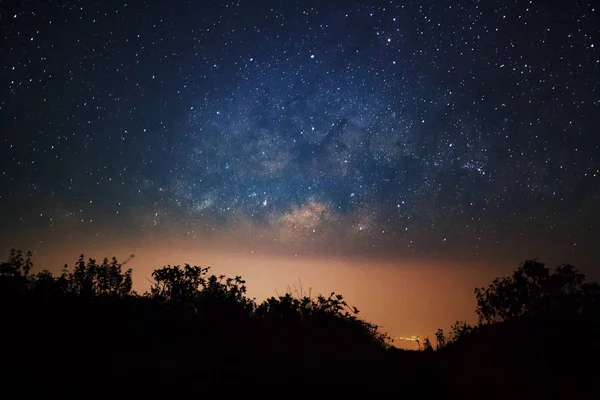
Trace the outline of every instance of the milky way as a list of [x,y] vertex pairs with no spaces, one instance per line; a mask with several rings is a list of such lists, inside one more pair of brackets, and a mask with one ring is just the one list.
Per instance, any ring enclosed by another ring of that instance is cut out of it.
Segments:
[[223,2],[146,1],[123,4],[96,1],[8,2],[0,5],[1,69],[0,120],[2,131],[0,170],[0,216],[11,229],[3,232],[2,243],[8,246],[18,232],[39,242],[55,237],[96,236],[115,229],[127,236],[160,235],[201,240],[234,238],[248,247],[380,255],[451,252],[471,255],[507,251],[514,243],[545,244],[564,256],[580,248],[582,259],[594,253],[593,238],[599,234],[600,68],[598,11],[591,2],[481,1],[259,1]]

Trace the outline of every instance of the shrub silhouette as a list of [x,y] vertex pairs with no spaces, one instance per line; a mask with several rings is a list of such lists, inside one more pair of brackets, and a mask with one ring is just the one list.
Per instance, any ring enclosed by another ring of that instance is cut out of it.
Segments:
[[269,298],[257,307],[255,315],[273,329],[282,329],[288,332],[296,332],[295,336],[304,335],[304,338],[317,337],[322,340],[321,344],[326,345],[330,350],[336,347],[341,348],[351,344],[356,351],[358,346],[362,346],[366,349],[371,347],[386,348],[389,344],[390,339],[386,334],[378,332],[378,327],[357,317],[359,310],[348,305],[342,295],[332,292],[328,297],[320,296],[313,298],[306,296],[297,299],[289,293],[282,296]]
[[32,255],[31,251],[26,253],[26,258],[24,258],[21,250],[11,249],[8,260],[0,264],[0,276],[7,277],[27,277],[31,269],[33,264],[31,260]]
[[28,277],[33,264],[31,260],[32,252],[27,252],[24,259],[22,250],[11,249],[8,260],[0,264],[0,292],[6,296],[15,296],[22,295],[28,288]]
[[465,321],[456,321],[456,323],[450,327],[450,335],[448,339],[448,343],[453,343],[474,333],[477,331],[477,327],[474,327]]
[[429,338],[427,337],[426,336],[423,342],[423,347],[422,351],[425,352],[434,352],[433,347]]
[[[534,259],[523,262],[509,277],[496,278],[488,287],[475,289],[479,322],[478,326],[472,326],[463,321],[458,321],[451,327],[448,345],[440,353],[440,362],[444,371],[443,380],[446,384],[459,386],[463,395],[467,397],[480,397],[480,387],[494,388],[493,398],[595,398],[600,390],[599,386],[592,384],[600,374],[600,369],[596,362],[593,366],[583,359],[594,360],[600,359],[600,320],[598,283],[585,283],[585,276],[570,265],[561,265],[551,272],[544,264]],[[574,338],[586,344],[585,349],[573,349],[569,344]]]
[[[496,388],[485,397],[527,394],[579,398],[575,394],[600,371],[580,364],[566,343],[574,336],[586,342],[586,354],[596,360],[600,355],[600,287],[594,283],[585,283],[585,277],[570,265],[559,266],[553,273],[535,260],[525,262],[509,277],[495,279],[489,287],[476,289],[480,323],[477,327],[458,320],[450,329],[447,337],[441,328],[436,332],[437,352],[428,337],[418,345],[425,351],[402,351],[391,346],[391,339],[375,325],[358,317],[359,310],[347,304],[342,295],[331,292],[328,296],[279,295],[258,303],[246,296],[246,283],[242,278],[211,275],[209,268],[187,265],[166,266],[153,271],[150,291],[140,295],[132,291],[132,271],[114,258],[98,263],[81,255],[71,271],[66,265],[58,277],[45,270],[32,274],[31,254],[12,249],[7,260],[0,264],[0,343],[2,347],[1,391],[6,392],[14,385],[16,393],[21,393],[25,383],[47,389],[64,377],[62,362],[74,366],[70,371],[71,381],[89,388],[102,386],[116,393],[126,383],[131,386],[145,385],[150,378],[159,387],[173,388],[192,394],[201,394],[209,384],[251,383],[361,383],[374,390],[388,390],[406,394],[409,386],[419,395],[446,394],[479,397],[481,385]],[[45,372],[33,381],[21,371],[29,371],[32,363]],[[73,383],[62,390],[74,390]]]
[[154,282],[151,288],[151,296],[157,299],[176,304],[194,304],[200,291],[205,284],[208,268],[201,268],[187,264],[182,268],[179,266],[168,266],[155,270],[152,274]]
[[436,350],[438,350],[438,351],[442,349],[446,346],[447,340],[443,330],[442,328],[438,329],[435,335],[436,337]]
[[225,276],[207,275],[211,267],[203,268],[187,264],[183,267],[177,266],[168,266],[155,270],[152,274],[154,280],[149,294],[150,298],[160,301],[169,306],[173,306],[192,313],[204,319],[219,320],[224,323],[248,319],[252,316],[256,306],[254,300],[246,298],[246,282],[239,276],[231,278]]
[[477,301],[477,313],[480,323],[495,323],[522,317],[546,314],[556,314],[571,315],[591,312],[593,307],[597,307],[599,287],[597,283],[585,283],[585,276],[572,266],[567,264],[559,266],[553,273],[543,264],[534,259],[526,261],[513,273],[511,277],[497,278],[486,288],[476,288],[475,293]]
[[[136,377],[130,371],[142,371],[151,366],[162,371],[160,375],[178,381],[192,375],[206,383],[250,380],[254,381],[311,379],[332,379],[331,371],[316,374],[310,366],[319,360],[325,365],[340,359],[372,359],[389,347],[389,338],[374,325],[358,318],[358,310],[348,305],[341,295],[295,298],[289,295],[270,298],[259,304],[246,296],[246,282],[239,276],[231,277],[211,275],[208,268],[186,265],[166,266],[152,272],[153,281],[149,291],[140,296],[132,290],[132,271],[114,258],[98,263],[81,255],[71,270],[66,266],[57,277],[47,270],[32,274],[31,254],[24,256],[22,252],[13,250],[6,262],[0,264],[0,295],[3,322],[15,328],[13,333],[3,332],[2,344],[10,343],[9,337],[17,337],[21,348],[27,348],[26,353],[14,351],[11,361],[42,358],[46,360],[81,357],[82,352],[105,352],[117,358],[117,366],[107,364],[111,358],[92,364],[94,371],[106,368],[118,375]],[[46,348],[42,353],[29,345],[42,326],[50,341],[72,337],[67,348]],[[249,366],[248,359],[266,368],[280,361],[281,357],[294,357],[295,363],[268,376]],[[157,354],[156,361],[142,366],[120,354],[132,351],[146,353],[148,349]],[[160,354],[175,354],[189,361],[170,367]],[[336,372],[339,379],[352,372],[347,365]],[[94,374],[77,371],[77,378],[84,381]],[[132,339],[126,343],[118,339],[123,336]],[[200,360],[192,363],[190,357]]]
[[83,297],[105,296],[118,297],[126,296],[131,294],[132,286],[132,269],[122,272],[122,264],[118,263],[114,256],[110,262],[106,257],[101,264],[97,264],[95,259],[90,258],[86,264],[84,255],[81,255],[76,264],[73,273],[68,273],[66,264],[61,278],[68,282],[67,290],[70,294],[74,294]]

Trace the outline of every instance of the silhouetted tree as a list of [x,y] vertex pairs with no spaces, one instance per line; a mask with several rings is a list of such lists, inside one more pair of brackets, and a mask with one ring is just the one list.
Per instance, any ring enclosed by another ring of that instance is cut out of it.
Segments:
[[209,267],[203,268],[186,264],[183,268],[179,266],[166,266],[153,272],[154,283],[151,288],[150,297],[164,301],[168,304],[175,305],[182,307],[208,318],[249,318],[255,307],[254,300],[246,298],[246,282],[239,276],[232,278],[221,275],[208,275]]
[[27,252],[24,258],[21,250],[11,249],[7,261],[0,263],[0,296],[8,298],[24,294],[28,290],[29,274],[33,264],[31,260],[32,252]]
[[107,296],[114,296],[121,297],[130,294],[132,289],[132,269],[122,272],[122,266],[114,256],[110,262],[105,258],[102,264],[97,264],[96,260],[91,258],[86,263],[83,253],[79,258],[72,273],[68,273],[66,264],[63,274],[63,278],[67,280],[69,292],[82,297]]
[[[496,279],[489,287],[476,290],[481,325],[474,327],[461,320],[451,326],[448,336],[439,328],[435,335],[437,354],[429,338],[417,342],[420,352],[404,351],[390,347],[391,339],[375,325],[358,318],[358,309],[347,304],[342,295],[334,293],[314,297],[297,292],[270,298],[259,304],[246,296],[246,281],[239,277],[209,275],[209,269],[195,266],[167,266],[154,271],[150,291],[141,296],[132,291],[132,273],[114,258],[98,263],[81,255],[71,272],[66,267],[58,277],[46,270],[33,274],[31,254],[12,249],[6,262],[0,263],[0,323],[0,341],[3,365],[8,366],[2,383],[16,381],[29,365],[39,365],[51,382],[61,379],[62,370],[53,371],[51,365],[58,359],[76,360],[78,368],[72,370],[72,379],[89,387],[115,382],[147,382],[149,371],[176,388],[204,387],[203,383],[258,382],[364,382],[378,388],[397,385],[399,378],[414,383],[420,389],[437,385],[470,385],[473,381],[496,385],[498,372],[505,382],[521,382],[514,378],[531,372],[528,382],[538,381],[550,371],[563,378],[573,369],[572,382],[591,382],[598,373],[577,362],[570,349],[563,350],[558,346],[573,337],[586,341],[586,354],[598,355],[597,334],[600,328],[597,318],[579,318],[582,314],[599,315],[600,285],[586,282],[583,275],[569,265],[559,266],[553,274],[534,260],[525,262],[511,277]],[[35,345],[41,331],[48,342],[62,344],[58,346]],[[568,394],[581,385],[568,383]],[[542,314],[551,318],[519,318]],[[488,322],[513,320],[507,323],[489,325]],[[564,313],[578,318],[561,319]],[[462,345],[448,346],[459,339]]]
[[439,329],[438,329],[435,335],[436,337],[436,350],[438,350],[438,351],[445,347],[446,343],[446,338],[444,334],[444,332],[441,328]]
[[596,302],[592,299],[597,297],[597,284],[584,284],[585,276],[571,265],[560,265],[553,273],[541,263],[534,259],[526,261],[515,271],[511,277],[497,278],[486,288],[476,288],[477,310],[480,323],[495,323],[521,317],[551,313],[570,314],[577,314],[585,311],[586,304]]
[[185,264],[183,268],[178,265],[174,266],[169,265],[159,269],[155,270],[152,274],[154,281],[150,291],[151,296],[171,303],[194,303],[200,290],[206,282],[206,278],[209,268],[203,268],[196,266],[192,266]]
[[54,277],[52,273],[48,270],[44,270],[29,277],[29,285],[31,292],[31,294],[39,298],[48,299],[66,295],[69,289],[68,273],[65,271],[58,277]]
[[14,277],[18,276],[27,277],[31,268],[33,264],[31,260],[32,252],[27,252],[24,259],[22,250],[11,249],[8,260],[0,264],[0,276],[10,277]]

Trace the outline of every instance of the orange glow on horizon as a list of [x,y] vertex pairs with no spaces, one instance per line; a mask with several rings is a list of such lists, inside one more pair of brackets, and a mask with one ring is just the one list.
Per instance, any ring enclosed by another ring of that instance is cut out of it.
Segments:
[[65,263],[72,266],[80,253],[98,260],[115,255],[122,262],[132,253],[137,256],[126,265],[134,270],[134,289],[140,293],[149,289],[152,271],[165,265],[189,264],[210,267],[212,273],[230,276],[240,275],[247,281],[248,295],[260,301],[271,296],[284,293],[290,289],[295,293],[318,295],[334,292],[342,294],[347,302],[360,310],[360,317],[379,326],[381,330],[396,338],[394,346],[415,349],[417,342],[401,338],[419,337],[422,341],[427,336],[433,341],[435,331],[439,328],[446,330],[458,320],[466,320],[471,323],[475,322],[475,298],[472,291],[476,287],[486,285],[495,277],[510,272],[515,265],[507,265],[502,268],[483,268],[479,265],[410,259],[381,261],[352,258],[271,255],[248,252],[241,254],[221,249],[191,248],[184,243],[167,243],[161,244],[148,242],[132,246],[122,245],[117,248],[113,245],[75,247],[72,243],[66,248],[52,247],[52,251],[39,249],[34,256],[34,271],[44,268],[58,273]]

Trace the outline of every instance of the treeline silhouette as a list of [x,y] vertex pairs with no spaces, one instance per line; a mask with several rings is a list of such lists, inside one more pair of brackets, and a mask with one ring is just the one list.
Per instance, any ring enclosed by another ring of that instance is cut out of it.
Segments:
[[241,278],[211,275],[210,269],[187,265],[166,266],[153,271],[150,290],[140,295],[132,290],[132,269],[124,269],[127,262],[105,259],[100,263],[81,255],[72,270],[66,266],[58,277],[46,270],[32,274],[31,254],[12,249],[7,261],[0,264],[1,380],[3,393],[40,390],[46,393],[68,393],[93,389],[124,394],[123,390],[136,388],[193,394],[199,394],[223,384],[332,384],[350,386],[372,391],[386,391],[424,396],[442,394],[494,398],[512,397],[584,398],[598,394],[600,342],[600,285],[585,282],[585,276],[568,264],[551,271],[537,260],[526,261],[509,277],[496,279],[489,287],[475,289],[479,322],[473,326],[462,320],[453,325],[447,335],[439,328],[433,341],[426,337],[415,352],[395,348],[390,338],[373,324],[358,317],[358,309],[347,304],[340,294],[312,296],[290,291],[259,303],[246,295],[246,282]]

